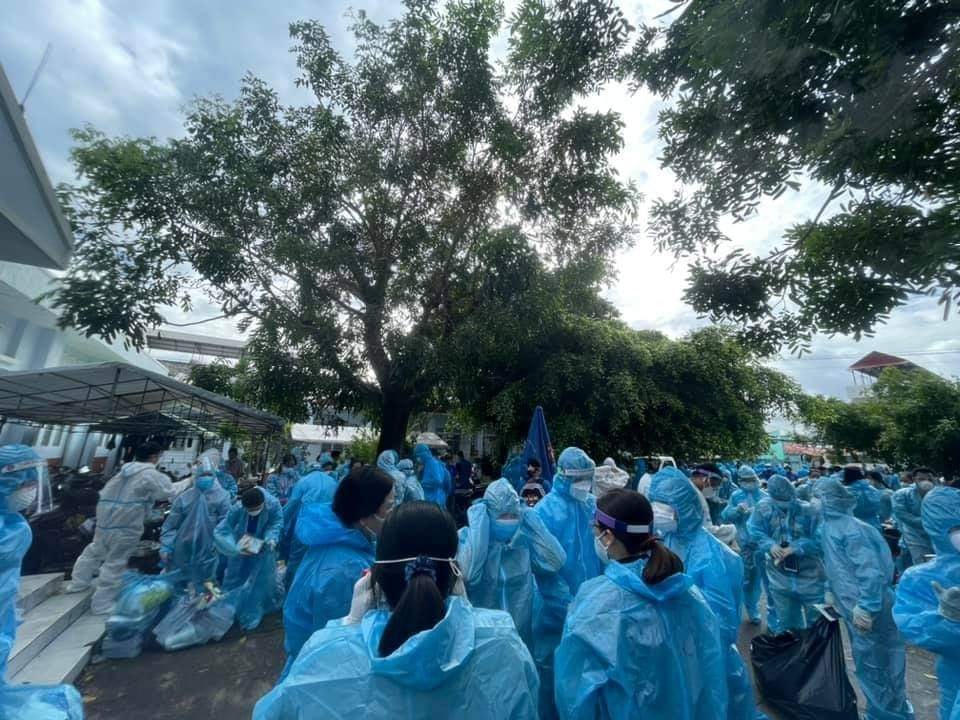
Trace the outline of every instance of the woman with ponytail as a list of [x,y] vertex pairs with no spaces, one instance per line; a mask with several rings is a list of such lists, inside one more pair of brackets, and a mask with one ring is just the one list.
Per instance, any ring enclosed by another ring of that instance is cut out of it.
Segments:
[[318,630],[303,647],[286,678],[256,704],[254,720],[361,717],[388,720],[399,718],[422,720],[455,717],[459,720],[536,720],[538,677],[530,655],[520,638],[508,613],[472,607],[465,597],[456,558],[458,539],[454,518],[434,503],[415,501],[400,505],[388,518],[380,531],[373,570],[357,582],[349,616]]
[[571,605],[555,660],[556,705],[561,719],[597,717],[654,720],[710,720],[727,717],[728,690],[725,681],[725,653],[720,641],[718,621],[684,570],[682,561],[655,536],[653,506],[642,494],[620,488],[606,494],[597,501],[593,532],[596,553],[604,567],[603,575],[583,583]]

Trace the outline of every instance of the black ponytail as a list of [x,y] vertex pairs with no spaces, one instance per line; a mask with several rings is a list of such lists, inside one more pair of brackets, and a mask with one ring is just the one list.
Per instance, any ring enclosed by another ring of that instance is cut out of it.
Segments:
[[[443,559],[455,557],[458,545],[456,526],[453,518],[434,503],[410,502],[401,505],[390,514],[381,531],[377,545],[377,562],[373,570],[373,582],[385,595],[392,612],[379,644],[380,657],[389,656],[415,634],[432,628],[443,619],[446,611],[445,604],[456,580],[451,564]],[[384,562],[406,558],[419,558],[404,562]]]
[[[606,527],[624,546],[630,557],[644,555],[648,557],[643,573],[643,580],[648,585],[655,585],[684,570],[683,561],[665,546],[653,533],[631,533]],[[605,494],[597,502],[598,510],[627,525],[644,525],[652,528],[653,520],[653,511],[649,500],[639,492],[623,489],[616,489]]]

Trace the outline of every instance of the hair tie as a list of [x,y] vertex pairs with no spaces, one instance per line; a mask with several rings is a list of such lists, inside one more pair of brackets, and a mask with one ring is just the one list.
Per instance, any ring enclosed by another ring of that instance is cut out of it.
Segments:
[[429,575],[432,580],[436,581],[436,571],[434,562],[430,557],[421,555],[407,562],[404,567],[404,574],[406,582],[410,582],[412,578],[418,575]]

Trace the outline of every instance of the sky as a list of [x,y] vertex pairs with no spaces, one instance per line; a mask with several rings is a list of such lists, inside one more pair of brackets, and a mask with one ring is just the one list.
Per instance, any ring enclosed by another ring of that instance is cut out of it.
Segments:
[[[49,60],[25,104],[27,121],[53,183],[72,180],[69,130],[89,123],[110,135],[173,137],[182,135],[183,108],[194,98],[217,94],[232,100],[246,71],[252,72],[275,87],[284,103],[301,104],[311,101],[308,91],[294,87],[296,69],[287,29],[290,21],[312,18],[322,21],[340,51],[349,55],[351,44],[346,13],[351,7],[364,9],[376,21],[385,21],[402,11],[399,1],[373,0],[288,0],[283,3],[264,3],[257,0],[152,0],[148,3],[131,3],[124,0],[6,0],[0,32],[0,61],[21,100],[48,43],[53,45]],[[681,300],[688,268],[657,251],[646,232],[646,210],[654,198],[669,196],[677,184],[671,173],[660,167],[656,117],[665,104],[650,94],[615,85],[582,102],[590,109],[617,110],[625,121],[625,146],[615,163],[622,177],[633,179],[645,197],[635,245],[617,255],[618,276],[606,292],[628,324],[639,329],[658,329],[675,338],[705,323]],[[935,300],[921,297],[895,312],[873,337],[857,342],[851,337],[817,337],[810,354],[801,358],[786,356],[770,363],[795,378],[807,391],[847,398],[853,381],[847,366],[872,349],[900,355],[944,376],[960,375],[960,317],[944,321]],[[745,223],[724,227],[736,245],[757,253],[773,246],[787,226],[816,214],[827,189],[806,183],[800,191],[763,204],[757,216]],[[675,5],[671,0],[623,0],[623,10],[635,25]],[[172,322],[189,322],[219,315],[219,310],[199,297],[189,315],[172,308],[166,317]],[[237,337],[237,329],[226,319],[186,329],[212,336]]]

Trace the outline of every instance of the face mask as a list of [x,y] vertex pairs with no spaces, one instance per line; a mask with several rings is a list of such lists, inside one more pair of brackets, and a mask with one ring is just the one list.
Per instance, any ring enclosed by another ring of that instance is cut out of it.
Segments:
[[713,499],[716,495],[716,490],[711,486],[707,486],[701,491],[705,499]]
[[775,500],[774,503],[777,508],[781,510],[786,511],[790,509],[792,502],[788,500],[784,501],[780,500]]
[[930,481],[926,481],[917,482],[918,491],[921,497],[925,496],[928,492],[934,488],[934,483]]
[[657,502],[652,503],[654,514],[654,531],[662,536],[671,533],[676,532],[678,525],[676,517],[672,506]]
[[7,507],[9,511],[16,512],[21,512],[29,508],[36,503],[38,491],[38,484],[35,482],[28,482],[15,489],[9,496],[7,500]]
[[602,565],[609,564],[610,560],[608,548],[603,543],[600,536],[594,536],[594,546],[595,552]]
[[586,499],[590,492],[592,482],[588,480],[586,481],[577,481],[571,484],[571,494],[574,499],[581,501]]
[[513,538],[520,523],[519,519],[499,519],[492,522],[492,528],[494,539],[501,542],[507,542]]
[[753,482],[743,483],[740,485],[742,489],[747,492],[752,492],[756,491],[758,487],[757,483]]
[[263,507],[262,506],[254,510],[248,510],[247,513],[250,517],[257,517],[263,511]]
[[960,528],[951,532],[950,536],[950,540],[953,547],[957,552],[960,552]]
[[196,488],[202,492],[207,492],[213,488],[214,478],[209,476],[198,478],[195,484]]

